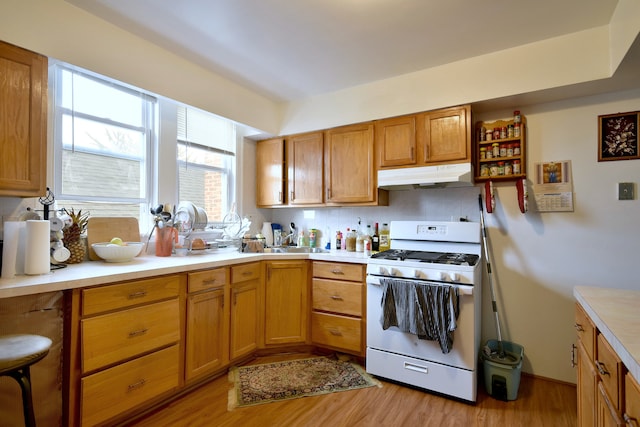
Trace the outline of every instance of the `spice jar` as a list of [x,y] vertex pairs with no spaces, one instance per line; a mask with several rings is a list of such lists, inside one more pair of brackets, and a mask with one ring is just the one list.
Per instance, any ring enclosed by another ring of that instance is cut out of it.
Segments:
[[519,110],[515,110],[517,111],[514,111],[514,124],[518,124],[521,123],[521,115]]
[[492,146],[493,153],[493,157],[496,158],[500,156],[500,150],[499,143],[493,143]]
[[507,136],[507,127],[501,127],[500,130],[500,137],[501,139],[505,139]]
[[480,176],[487,177],[485,176],[489,176],[489,169],[488,165],[484,164],[483,163],[480,167]]
[[500,156],[502,157],[506,157],[507,155],[507,144],[500,144]]
[[515,138],[519,138],[521,135],[521,127],[520,123],[516,123],[514,126],[514,136]]
[[507,127],[507,138],[513,138],[514,136],[514,126],[511,124],[510,123]]
[[485,140],[487,141],[491,141],[492,139],[493,134],[492,130],[488,130],[486,131]]
[[506,156],[508,157],[512,157],[514,155],[513,144],[509,144],[507,145]]
[[498,175],[500,176],[505,174],[505,162],[501,161],[499,161],[497,167],[498,171]]
[[520,174],[521,172],[521,167],[520,160],[514,160],[513,163],[513,174]]
[[515,156],[519,156],[520,154],[520,143],[514,143],[513,146],[513,155]]
[[504,169],[504,174],[505,176],[510,175],[512,175],[513,172],[512,165],[510,162],[505,162]]
[[492,176],[498,176],[498,167],[497,163],[491,163],[489,166],[489,175]]
[[495,127],[493,131],[493,139],[498,140],[496,139],[500,139],[500,128]]
[[481,147],[480,150],[480,159],[486,159],[486,156],[487,152],[486,147]]

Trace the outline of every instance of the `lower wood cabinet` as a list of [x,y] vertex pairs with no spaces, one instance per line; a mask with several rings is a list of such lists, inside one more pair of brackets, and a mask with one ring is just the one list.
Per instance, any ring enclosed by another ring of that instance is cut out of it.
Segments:
[[188,291],[186,313],[185,376],[187,381],[204,376],[222,368],[228,363],[229,329],[229,305],[227,301],[229,293],[228,269],[224,267],[210,270],[188,273]]
[[640,388],[635,380],[629,373],[611,345],[598,330],[580,305],[576,303],[576,328],[578,332],[577,359],[577,384],[578,426],[582,427],[637,426],[640,419]]
[[183,349],[185,275],[177,274],[83,289],[75,289],[66,293],[65,316],[64,370],[66,379],[63,392],[66,402],[63,421],[65,425],[91,426],[116,420],[143,404],[162,399],[178,389],[184,383],[182,375],[183,369],[181,353]]
[[265,261],[264,312],[264,342],[265,346],[275,345],[305,343],[307,339],[308,321],[309,314],[308,309],[308,282],[309,284],[307,261],[301,260],[293,260],[289,261]]
[[314,261],[313,265],[312,292],[312,306],[311,337],[314,344],[338,350],[357,355],[363,356],[365,351],[365,304],[364,265],[354,264]]
[[257,349],[259,338],[259,317],[262,312],[259,302],[259,291],[261,287],[261,262],[255,262],[231,267],[232,284],[231,289],[231,316],[230,347],[229,352],[231,360],[246,356]]

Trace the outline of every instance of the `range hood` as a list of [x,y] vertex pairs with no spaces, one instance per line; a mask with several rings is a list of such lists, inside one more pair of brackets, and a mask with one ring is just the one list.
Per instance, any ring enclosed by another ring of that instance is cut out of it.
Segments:
[[469,186],[473,185],[473,177],[472,168],[470,163],[459,163],[433,166],[413,167],[394,169],[386,169],[378,171],[378,187],[382,189],[392,190],[418,188],[440,187],[449,186]]

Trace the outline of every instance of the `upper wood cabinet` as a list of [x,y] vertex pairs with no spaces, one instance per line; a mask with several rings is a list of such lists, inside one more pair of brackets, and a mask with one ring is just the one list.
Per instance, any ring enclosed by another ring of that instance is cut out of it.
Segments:
[[375,126],[375,136],[376,146],[378,150],[378,163],[380,167],[414,166],[417,162],[416,120],[416,115],[411,115],[376,121]]
[[47,58],[35,53],[0,41],[0,196],[34,197],[44,195],[46,187],[46,143],[47,113]]
[[377,155],[377,166],[382,169],[405,167],[415,167],[436,164],[457,163],[471,161],[471,110],[469,105],[460,106],[375,121],[375,135]]
[[369,123],[341,127],[328,130],[325,135],[325,156],[326,204],[352,204],[365,205],[388,204],[387,194],[383,189],[381,194],[377,187],[374,159],[375,155],[374,144],[374,125]]
[[284,138],[274,138],[274,139],[259,141],[256,146],[256,204],[260,207],[279,206],[285,204],[284,181]]
[[315,205],[324,203],[324,136],[322,132],[315,132],[308,134],[296,135],[286,138],[287,188],[289,205]]
[[471,112],[469,104],[464,106],[454,107],[423,113],[417,115],[417,137],[418,145],[421,149],[421,164],[471,161]]

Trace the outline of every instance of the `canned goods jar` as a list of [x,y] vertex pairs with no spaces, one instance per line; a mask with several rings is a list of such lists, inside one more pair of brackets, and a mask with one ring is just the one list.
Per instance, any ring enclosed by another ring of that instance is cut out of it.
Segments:
[[513,165],[513,174],[520,174],[521,172],[521,165],[520,160],[514,160]]
[[487,177],[485,176],[489,176],[489,168],[486,164],[482,164],[480,167],[480,176]]
[[504,169],[504,174],[505,176],[510,175],[512,175],[513,172],[512,165],[510,162],[505,162]]
[[497,163],[491,163],[489,167],[489,175],[492,176],[498,176],[498,167]]
[[496,158],[500,156],[500,148],[498,143],[493,143],[492,146],[493,153],[493,157]]

